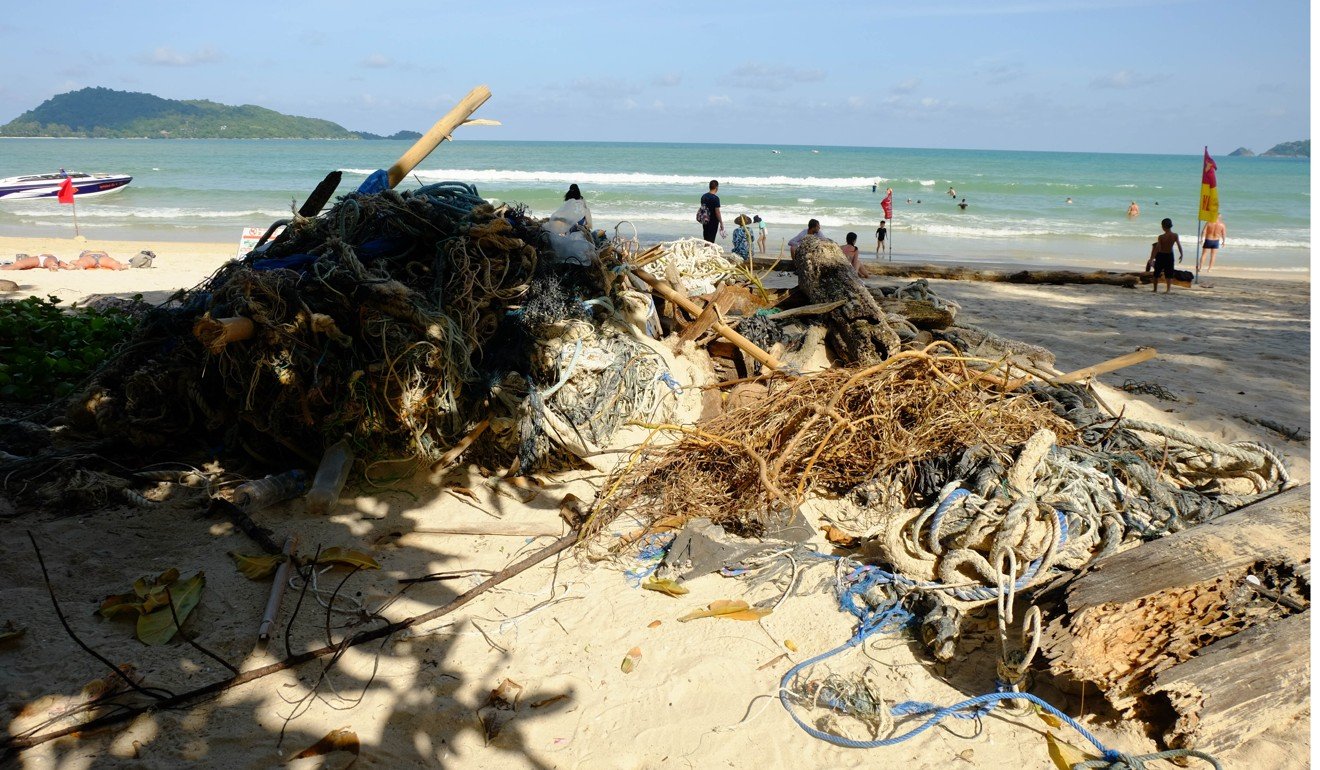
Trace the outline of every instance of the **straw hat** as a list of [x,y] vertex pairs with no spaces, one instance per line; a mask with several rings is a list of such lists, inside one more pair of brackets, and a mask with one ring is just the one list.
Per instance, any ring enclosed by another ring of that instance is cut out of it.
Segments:
[[740,214],[735,220],[735,224],[740,226],[745,225],[751,224],[752,220],[745,214]]

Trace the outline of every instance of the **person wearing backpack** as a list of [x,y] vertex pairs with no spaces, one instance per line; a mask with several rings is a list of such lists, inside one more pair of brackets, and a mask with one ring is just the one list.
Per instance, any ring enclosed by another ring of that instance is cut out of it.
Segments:
[[701,196],[700,205],[696,217],[697,221],[702,224],[704,241],[715,243],[717,231],[722,237],[724,233],[724,227],[722,217],[720,200],[717,194],[719,186],[718,180],[711,180],[709,184],[709,191]]

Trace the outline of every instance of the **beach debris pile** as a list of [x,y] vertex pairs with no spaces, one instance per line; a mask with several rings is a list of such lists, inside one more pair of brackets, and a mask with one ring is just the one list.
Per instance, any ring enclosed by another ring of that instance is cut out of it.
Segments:
[[[225,266],[202,284],[150,312],[124,349],[98,372],[68,410],[69,424],[85,434],[126,441],[137,449],[163,449],[181,454],[219,445],[229,459],[246,458],[258,467],[286,469],[291,463],[314,466],[323,449],[347,435],[358,458],[436,460],[467,435],[477,434],[469,452],[496,467],[514,466],[521,473],[573,464],[572,450],[587,456],[633,417],[667,419],[679,394],[674,357],[645,332],[650,300],[608,270],[556,262],[540,223],[516,207],[492,207],[467,185],[443,183],[404,193],[349,194],[322,217],[297,220],[266,250]],[[601,245],[601,264],[619,260],[608,243]]]

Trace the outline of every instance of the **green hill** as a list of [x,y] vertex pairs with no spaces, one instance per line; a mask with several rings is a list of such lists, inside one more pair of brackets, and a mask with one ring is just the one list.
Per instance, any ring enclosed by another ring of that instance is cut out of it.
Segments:
[[1286,142],[1278,144],[1266,152],[1262,153],[1262,156],[1289,157],[1302,157],[1309,158],[1310,152],[1310,139],[1306,140]]
[[[144,93],[119,91],[96,86],[58,95],[0,127],[0,137],[198,138],[242,138],[378,139],[387,137],[351,131],[331,121],[287,115],[255,105],[229,106],[205,100],[171,100]],[[406,138],[414,132],[398,132],[393,138]]]

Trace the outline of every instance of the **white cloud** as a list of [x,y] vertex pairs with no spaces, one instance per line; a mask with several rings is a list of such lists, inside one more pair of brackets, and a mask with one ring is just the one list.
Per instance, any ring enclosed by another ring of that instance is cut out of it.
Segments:
[[720,80],[722,84],[745,89],[781,91],[798,84],[822,81],[825,77],[825,72],[817,69],[798,69],[790,67],[749,62],[739,66]]
[[388,68],[394,65],[394,61],[392,58],[380,53],[373,53],[360,61],[360,66],[367,68],[372,68],[377,69]]
[[652,85],[660,87],[675,87],[681,84],[682,80],[681,74],[675,73],[667,73],[656,77],[652,81]]
[[728,106],[732,104],[732,99],[726,95],[712,95],[707,97],[707,104],[711,106]]
[[144,63],[158,66],[185,67],[218,62],[224,59],[223,54],[210,46],[205,46],[193,53],[181,52],[167,46],[155,48],[151,53],[140,56],[139,60]]
[[1091,87],[1097,89],[1126,89],[1142,87],[1158,82],[1161,78],[1154,75],[1133,72],[1127,68],[1116,72],[1096,77],[1091,82]]
[[847,99],[847,103],[849,107],[856,109],[863,107],[865,105],[865,101],[862,97],[854,96],[849,96]]
[[920,86],[921,82],[920,78],[912,77],[899,82],[895,84],[891,87],[891,92],[898,94],[905,94],[912,93]]

